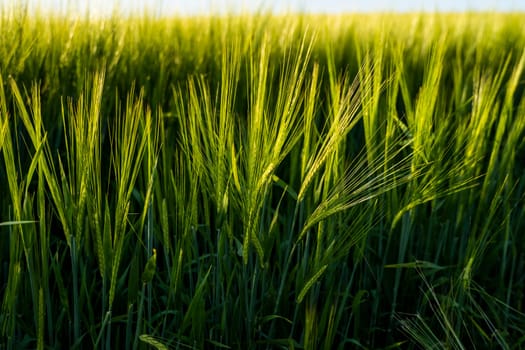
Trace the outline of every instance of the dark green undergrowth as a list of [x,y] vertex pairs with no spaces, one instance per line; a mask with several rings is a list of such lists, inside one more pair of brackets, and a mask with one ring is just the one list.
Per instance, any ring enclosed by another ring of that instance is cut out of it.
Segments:
[[216,17],[156,18],[147,15],[93,19],[30,14],[21,9],[3,12],[0,17],[0,297],[0,349],[45,348],[167,349],[204,348],[391,349],[520,349],[525,347],[525,237],[525,39],[522,14],[436,14],[315,16],[311,15],[251,15]]

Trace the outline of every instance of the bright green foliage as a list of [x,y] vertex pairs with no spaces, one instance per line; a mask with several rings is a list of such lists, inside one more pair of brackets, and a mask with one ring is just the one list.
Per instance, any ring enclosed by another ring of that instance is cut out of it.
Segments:
[[5,9],[0,15],[0,349],[39,348],[113,349],[130,348],[306,349],[385,348],[520,348],[524,346],[525,228],[525,16],[521,14],[286,15],[278,16],[261,14],[217,17],[157,18],[148,15],[95,19],[37,14]]

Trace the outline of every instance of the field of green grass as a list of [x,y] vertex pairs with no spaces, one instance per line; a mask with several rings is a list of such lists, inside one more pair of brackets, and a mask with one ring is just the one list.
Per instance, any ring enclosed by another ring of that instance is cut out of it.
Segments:
[[147,15],[93,19],[32,14],[20,9],[0,12],[0,349],[524,349],[525,337],[525,14],[482,14],[252,15],[158,19]]

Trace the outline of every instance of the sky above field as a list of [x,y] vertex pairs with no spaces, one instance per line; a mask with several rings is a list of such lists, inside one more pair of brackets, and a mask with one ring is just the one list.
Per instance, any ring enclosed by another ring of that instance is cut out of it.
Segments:
[[388,11],[398,12],[417,11],[447,11],[460,12],[472,10],[477,11],[525,11],[525,0],[429,0],[315,0],[253,0],[249,1],[245,0],[0,0],[0,4],[9,6],[15,3],[27,3],[31,9],[38,7],[46,11],[64,11],[85,12],[88,8],[91,13],[105,14],[111,13],[116,6],[123,12],[136,11],[148,6],[153,13],[164,15],[177,14],[208,14],[211,10],[215,13],[230,10],[247,9],[251,10],[258,9],[270,10],[276,12],[291,10],[295,12],[327,13]]

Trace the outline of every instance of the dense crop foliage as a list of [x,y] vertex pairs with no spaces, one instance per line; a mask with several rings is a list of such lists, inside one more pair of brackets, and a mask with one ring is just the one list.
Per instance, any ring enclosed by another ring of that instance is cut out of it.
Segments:
[[376,348],[522,348],[525,344],[525,97],[525,17],[519,14],[403,15],[285,16],[257,15],[160,19],[146,16],[94,19],[39,15],[3,10],[0,20],[0,349],[90,348],[304,348],[309,349]]

